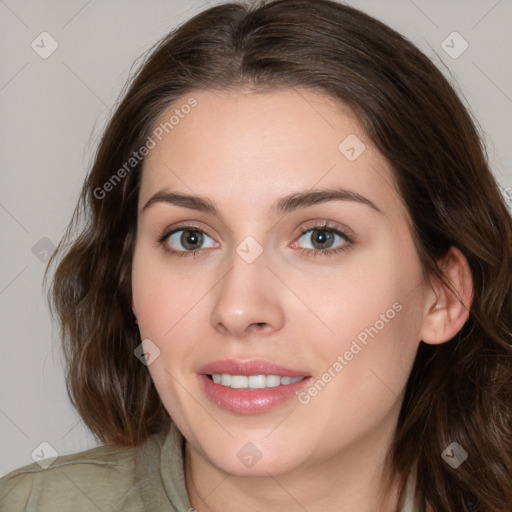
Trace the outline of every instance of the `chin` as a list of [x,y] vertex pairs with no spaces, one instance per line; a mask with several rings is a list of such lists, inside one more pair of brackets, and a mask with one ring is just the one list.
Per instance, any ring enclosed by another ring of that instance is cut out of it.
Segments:
[[276,476],[288,473],[303,465],[304,461],[297,457],[296,454],[291,454],[289,449],[279,450],[268,447],[257,448],[256,444],[248,443],[244,443],[241,449],[234,449],[231,447],[225,450],[219,449],[207,451],[207,456],[211,464],[221,471],[237,477],[263,477]]

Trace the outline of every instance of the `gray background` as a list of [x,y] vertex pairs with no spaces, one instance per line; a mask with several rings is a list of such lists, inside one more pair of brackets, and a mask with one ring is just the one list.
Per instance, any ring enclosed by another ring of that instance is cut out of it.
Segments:
[[[174,26],[215,2],[172,0],[129,1],[113,0],[40,1],[0,0],[0,41],[2,49],[0,71],[0,225],[1,229],[0,270],[0,324],[2,343],[0,366],[0,475],[32,461],[31,455],[41,442],[47,442],[61,455],[94,447],[95,442],[69,403],[64,385],[57,325],[52,326],[42,287],[44,260],[61,237],[72,212],[103,126],[136,58]],[[480,125],[487,144],[492,167],[506,197],[512,197],[512,56],[512,0],[356,0],[347,2],[379,18],[409,38],[431,57],[461,91]],[[37,37],[46,30],[58,43],[58,49],[45,60],[31,48],[32,41],[48,50],[50,40]],[[453,59],[443,48],[443,41],[452,47],[451,54],[458,53],[464,43],[457,36],[446,39],[456,30],[469,45],[465,52]]]

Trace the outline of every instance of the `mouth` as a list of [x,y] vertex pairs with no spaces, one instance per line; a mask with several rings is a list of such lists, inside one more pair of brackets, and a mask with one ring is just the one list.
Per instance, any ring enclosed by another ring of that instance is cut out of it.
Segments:
[[274,409],[293,399],[300,390],[306,386],[311,377],[306,371],[287,368],[268,361],[258,360],[245,361],[235,360],[224,360],[209,364],[200,369],[198,377],[202,388],[208,398],[215,406],[232,413],[247,415],[261,414]]

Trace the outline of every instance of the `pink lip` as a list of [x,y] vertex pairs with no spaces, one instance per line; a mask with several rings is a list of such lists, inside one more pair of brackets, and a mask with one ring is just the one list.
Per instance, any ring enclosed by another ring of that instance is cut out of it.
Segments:
[[197,373],[210,375],[215,374],[219,374],[244,375],[248,376],[253,375],[276,375],[293,377],[308,376],[307,371],[297,371],[274,363],[270,361],[260,360],[250,360],[246,361],[240,360],[221,360],[205,365]]
[[[250,415],[260,414],[269,411],[294,398],[299,391],[308,385],[311,379],[305,371],[293,370],[268,361],[260,360],[243,361],[239,360],[224,360],[209,364],[201,368],[199,372],[199,381],[207,397],[217,406],[227,411],[239,414]],[[224,372],[233,375],[274,375],[294,377],[304,376],[305,378],[298,382],[293,384],[263,389],[234,389],[214,383],[208,376],[214,374],[223,374]]]

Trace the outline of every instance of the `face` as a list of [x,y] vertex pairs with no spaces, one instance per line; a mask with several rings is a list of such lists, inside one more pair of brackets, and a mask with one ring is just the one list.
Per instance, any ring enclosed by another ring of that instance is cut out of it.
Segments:
[[239,90],[227,92],[199,91],[177,101],[161,117],[164,122],[192,96],[198,103],[162,136],[145,160],[139,198],[138,230],[133,262],[133,299],[141,335],[148,352],[157,355],[148,367],[163,403],[198,459],[232,475],[276,475],[334,460],[380,453],[393,432],[407,378],[419,343],[425,287],[403,204],[395,186],[390,166],[369,141],[351,110],[319,92],[283,90],[257,94]]

